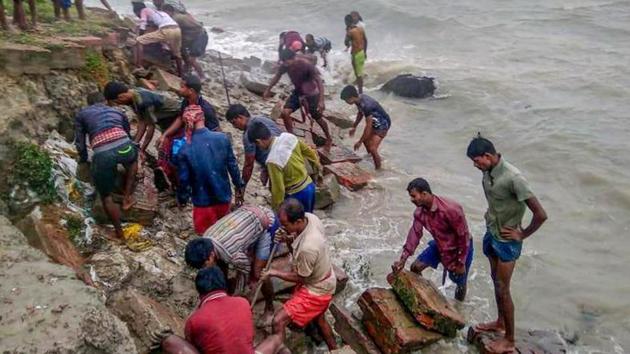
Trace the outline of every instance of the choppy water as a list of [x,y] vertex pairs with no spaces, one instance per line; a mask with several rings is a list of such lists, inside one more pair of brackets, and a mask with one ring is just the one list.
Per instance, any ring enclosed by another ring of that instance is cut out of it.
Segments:
[[[412,0],[306,1],[193,1],[186,2],[191,11],[209,26],[221,26],[229,32],[212,38],[210,47],[238,56],[255,55],[273,59],[277,33],[288,28],[325,36],[333,41],[332,67],[326,75],[327,82],[341,85],[351,75],[348,55],[341,50],[344,33],[343,15],[358,9],[366,21],[369,40],[367,89],[391,114],[394,126],[382,146],[386,169],[377,175],[376,186],[360,193],[350,194],[331,211],[336,221],[328,220],[336,253],[355,279],[352,288],[355,295],[369,285],[384,285],[390,263],[398,257],[413,210],[404,190],[408,180],[419,175],[428,178],[435,193],[451,197],[463,203],[474,236],[476,253],[465,312],[471,321],[489,320],[495,313],[487,262],[481,253],[481,238],[484,230],[483,215],[486,205],[481,188],[481,175],[464,155],[468,141],[479,131],[493,140],[500,151],[526,175],[550,217],[542,229],[527,241],[512,282],[518,326],[560,330],[577,339],[576,352],[622,353],[630,348],[630,274],[628,226],[630,219],[630,153],[628,113],[630,109],[630,1],[583,0],[441,1]],[[398,72],[424,73],[438,78],[442,99],[411,101],[383,94],[373,89]],[[451,353],[467,350],[457,340],[432,351]],[[119,10],[128,3],[118,1]]]

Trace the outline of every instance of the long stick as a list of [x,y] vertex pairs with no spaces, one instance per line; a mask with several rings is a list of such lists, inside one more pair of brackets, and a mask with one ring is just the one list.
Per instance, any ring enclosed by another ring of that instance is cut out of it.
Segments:
[[228,106],[231,105],[228,87],[226,81],[224,70],[224,66],[223,65],[221,52],[220,51],[218,52],[220,65],[222,74],[223,84],[225,89]]
[[[256,303],[257,298],[263,284],[263,282],[262,278],[258,280],[258,282],[256,288],[251,304],[251,308],[253,309]],[[268,260],[266,265],[264,269],[265,272],[269,270],[271,266],[275,252],[277,248],[277,243],[274,243]]]

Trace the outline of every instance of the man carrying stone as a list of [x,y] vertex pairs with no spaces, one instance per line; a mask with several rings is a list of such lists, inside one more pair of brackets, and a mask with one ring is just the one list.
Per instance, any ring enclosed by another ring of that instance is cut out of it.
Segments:
[[242,104],[233,104],[228,109],[226,113],[226,120],[232,124],[237,129],[243,131],[242,141],[244,146],[245,160],[242,171],[242,177],[246,186],[252,175],[255,161],[263,168],[261,172],[261,181],[263,185],[267,185],[268,177],[265,165],[269,150],[257,147],[255,143],[248,138],[248,133],[257,122],[260,122],[266,126],[273,136],[278,136],[283,132],[274,121],[265,116],[259,116],[251,117],[247,109]]
[[303,58],[297,58],[295,52],[287,49],[281,52],[281,58],[282,62],[275,75],[269,84],[263,95],[266,100],[271,96],[271,90],[279,81],[286,72],[294,86],[294,90],[285,103],[284,107],[281,114],[287,132],[293,133],[293,123],[291,114],[301,108],[305,114],[315,120],[322,129],[326,137],[326,146],[332,146],[332,139],[327,124],[322,115],[325,109],[324,96],[324,87],[320,74],[315,65]]
[[434,240],[429,241],[427,248],[421,253],[411,266],[411,271],[421,275],[423,270],[429,267],[436,268],[441,263],[451,279],[457,286],[455,293],[455,298],[460,301],[464,301],[466,295],[468,274],[473,258],[473,244],[462,207],[456,202],[445,197],[434,195],[427,181],[422,178],[416,178],[409,183],[407,190],[412,203],[417,207],[414,213],[414,218],[412,226],[409,231],[400,259],[392,265],[393,272],[397,273],[404,268],[408,258],[414,253],[422,236],[423,227],[433,236]]
[[[194,268],[199,269],[217,264],[224,270],[226,275],[228,265],[233,266],[238,273],[237,284],[236,288],[240,290],[248,279],[249,287],[253,288],[260,278],[261,273],[269,258],[274,235],[279,226],[279,222],[271,210],[263,207],[244,205],[221,219],[207,230],[202,237],[191,241],[187,244],[185,255],[186,263]],[[262,320],[268,322],[273,314],[273,286],[270,280],[266,278],[261,289],[265,300],[265,312]],[[250,257],[250,250],[253,250],[254,257]]]
[[314,174],[318,173],[321,169],[317,153],[294,135],[289,133],[283,133],[278,136],[273,136],[265,124],[261,122],[255,122],[248,131],[248,139],[254,142],[259,149],[269,150],[266,162],[267,171],[270,177],[272,200],[272,206],[276,211],[285,198],[294,198],[299,200],[307,212],[312,212],[314,208],[316,187],[307,170],[306,161],[309,162]]
[[111,196],[116,183],[116,169],[118,164],[122,164],[126,168],[122,209],[127,211],[135,202],[132,197],[137,169],[137,147],[130,138],[130,126],[126,115],[118,110],[105,105],[105,99],[101,93],[93,93],[88,96],[88,102],[89,106],[80,111],[75,118],[75,143],[80,156],[79,163],[88,163],[88,153],[85,136],[88,135],[93,153],[91,169],[95,186],[100,196],[104,209],[111,220],[118,238],[123,239],[120,211]]
[[219,132],[213,132],[205,127],[204,112],[199,105],[194,104],[185,108],[182,117],[185,127],[185,142],[175,159],[179,181],[177,189],[177,200],[180,207],[186,205],[189,199],[192,199],[193,207],[193,221],[195,232],[200,236],[218,220],[229,213],[232,199],[232,190],[230,184],[230,179],[235,188],[237,205],[242,204],[244,186],[230,140],[226,134]]
[[283,240],[291,249],[293,260],[293,270],[288,272],[272,269],[263,274],[264,278],[275,277],[298,284],[292,297],[275,313],[273,321],[273,334],[265,340],[263,344],[271,343],[270,346],[277,346],[284,341],[286,328],[291,323],[303,328],[312,321],[317,325],[330,351],[337,348],[333,332],[325,317],[325,313],[331,303],[336,287],[336,277],[333,270],[323,225],[317,216],[306,212],[302,204],[296,199],[290,198],[285,201],[280,208],[278,216],[281,224],[287,235]]
[[[478,331],[497,332],[504,332],[504,336],[489,344],[489,348],[493,352],[502,353],[511,352],[515,349],[514,328],[514,306],[510,291],[510,282],[517,260],[520,256],[523,240],[529,237],[540,228],[547,218],[547,214],[538,200],[533,193],[527,181],[518,169],[505,160],[501,154],[497,153],[491,141],[480,136],[471,141],[467,149],[467,155],[473,162],[474,166],[483,172],[483,178],[482,183],[488,204],[488,208],[485,215],[487,230],[483,240],[483,252],[489,258],[492,278],[494,283],[498,314],[497,321],[475,325]],[[529,225],[523,229],[521,225],[527,207],[532,212],[533,216]]]
[[181,54],[186,65],[185,72],[189,73],[192,66],[203,82],[207,79],[203,70],[199,63],[197,62],[197,58],[202,57],[205,53],[206,47],[208,43],[208,35],[202,24],[195,19],[192,15],[186,12],[180,12],[175,10],[173,6],[167,3],[163,7],[163,11],[167,13],[179,25],[182,35],[182,41]]

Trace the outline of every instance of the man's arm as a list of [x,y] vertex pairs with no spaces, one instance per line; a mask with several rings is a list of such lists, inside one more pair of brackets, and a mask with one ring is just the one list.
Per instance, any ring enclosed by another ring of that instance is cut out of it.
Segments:
[[139,29],[142,31],[140,32],[145,31],[148,23],[148,17],[150,10],[147,8],[145,8],[141,10],[140,16],[140,20]]
[[131,130],[129,120],[126,114],[121,112],[122,118],[122,124],[123,128],[129,137],[131,138]]
[[356,131],[356,129],[360,123],[363,118],[363,113],[360,107],[359,108],[357,104],[358,111],[354,122],[352,127],[349,132],[350,137],[353,137]]
[[312,167],[315,169],[314,174],[318,174],[321,170],[321,166],[317,152],[301,140],[298,140],[298,146],[302,155],[310,162]]
[[314,77],[318,88],[319,94],[318,108],[320,113],[323,113],[325,109],[325,90],[321,76],[318,69],[313,65],[312,68]]
[[266,89],[263,94],[263,98],[269,98],[271,95],[271,89],[277,84],[284,73],[284,70],[282,66],[277,69],[276,73],[268,85]]
[[468,227],[463,210],[460,205],[458,208],[449,211],[447,215],[449,218],[449,222],[455,234],[458,255],[455,263],[447,265],[448,270],[458,273],[465,273],[465,263],[469,251],[470,235]]
[[83,120],[80,112],[75,118],[75,145],[79,154],[80,160],[79,158],[79,163],[87,162],[88,158],[88,154],[86,144],[86,133],[83,126]]
[[267,168],[270,180],[271,181],[272,207],[274,211],[277,211],[279,207],[282,203],[284,199],[285,195],[285,187],[284,182],[283,173],[279,166],[272,163],[267,163]]
[[414,218],[413,223],[410,229],[399,260],[392,265],[393,273],[397,273],[404,268],[407,260],[415,251],[422,237],[422,233],[423,225],[420,221],[417,215],[417,210],[414,214]]
[[521,230],[516,228],[506,227],[501,228],[501,236],[509,240],[521,241],[527,238],[537,231],[548,218],[546,212],[536,197],[534,195],[528,199],[524,201],[528,207],[533,214],[532,219],[530,223],[526,228]]
[[371,135],[373,130],[372,124],[370,120],[371,120],[372,116],[368,116],[366,119],[365,126],[363,133],[360,139],[355,143],[354,148],[355,151],[359,149],[362,143],[366,142]]
[[246,154],[242,172],[242,176],[244,184],[247,185],[252,176],[255,162],[255,154]]
[[233,184],[235,188],[240,190],[244,185],[243,181],[242,181],[240,172],[238,164],[234,154],[230,140],[225,135],[225,141],[227,152],[227,165],[229,174]]

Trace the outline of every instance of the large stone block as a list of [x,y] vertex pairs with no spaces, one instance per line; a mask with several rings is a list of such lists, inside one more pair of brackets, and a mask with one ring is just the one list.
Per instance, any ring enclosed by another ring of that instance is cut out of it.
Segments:
[[98,37],[92,36],[82,36],[80,37],[60,37],[61,41],[69,42],[80,45],[98,52],[102,50],[103,43],[103,39]]
[[363,159],[357,155],[349,148],[345,146],[332,146],[329,150],[323,147],[317,149],[320,159],[321,163],[326,165],[331,164],[343,162],[350,162],[354,163],[358,162]]
[[344,162],[340,163],[337,163],[324,166],[324,173],[331,173],[336,176],[337,180],[340,184],[353,191],[357,191],[366,186],[373,177],[366,171],[365,171],[355,164],[348,162]]
[[363,322],[368,332],[382,352],[386,354],[399,353],[408,353],[420,349],[441,339],[443,337],[438,333],[429,331],[419,326],[413,318],[399,302],[394,292],[390,289],[378,288],[372,288],[365,291],[358,300],[358,304],[364,315]]
[[[558,333],[540,330],[525,330],[517,329],[515,334],[516,346],[516,353],[525,354],[564,354],[568,352],[568,348],[566,343]],[[472,325],[468,330],[467,340],[474,345],[475,345],[481,354],[499,354],[489,349],[488,344],[500,337],[498,333],[477,332]]]
[[29,74],[45,74],[49,73],[51,69],[49,64],[52,54],[50,50],[36,46],[2,42],[0,45],[0,68],[14,75]]
[[353,127],[354,122],[354,118],[350,117],[346,114],[334,111],[327,110],[324,114],[324,118],[336,126],[342,129],[348,129]]
[[166,71],[159,68],[154,68],[152,78],[158,81],[158,86],[159,90],[167,91],[171,91],[175,92],[180,90],[181,86],[182,80],[181,78]]
[[240,78],[241,83],[247,90],[260,96],[262,96],[267,88],[267,83],[254,77],[248,72],[242,72]]
[[401,301],[418,322],[423,326],[428,329],[436,331],[450,337],[454,337],[459,329],[465,327],[465,321],[463,317],[449,302],[439,291],[431,281],[408,271],[403,270],[396,275],[390,274],[388,281]]
[[139,352],[144,353],[150,352],[150,347],[152,343],[151,334],[166,328],[170,328],[178,335],[183,337],[184,331],[184,320],[167,308],[150,298],[141,294],[133,289],[126,289],[115,293],[109,298],[107,303],[112,312],[117,315],[120,319],[126,323],[130,331],[134,334],[134,338]]
[[317,186],[315,198],[315,209],[323,209],[327,208],[333,204],[339,199],[341,192],[339,184],[334,176],[328,175],[323,178],[323,182]]
[[361,322],[355,318],[347,310],[333,302],[330,306],[329,310],[335,319],[334,328],[337,333],[341,336],[342,340],[346,343],[358,354],[380,354],[381,352],[373,341],[366,332]]

